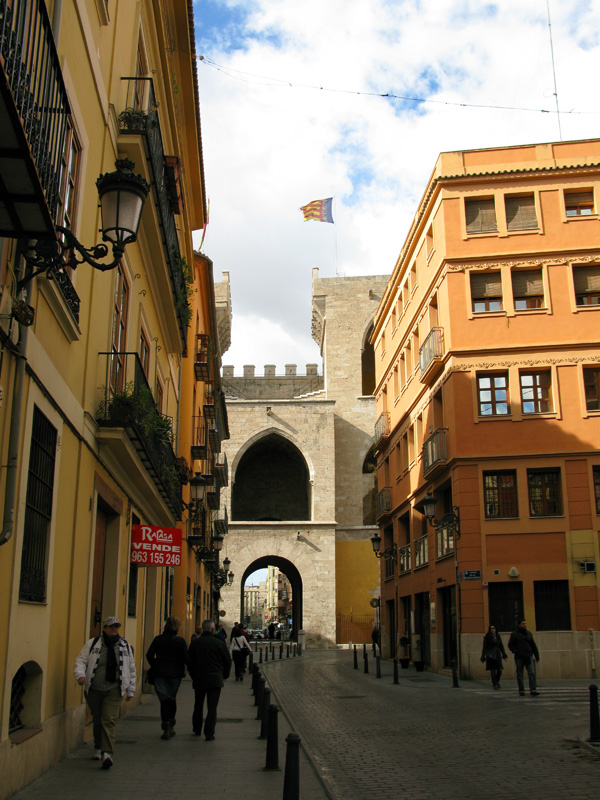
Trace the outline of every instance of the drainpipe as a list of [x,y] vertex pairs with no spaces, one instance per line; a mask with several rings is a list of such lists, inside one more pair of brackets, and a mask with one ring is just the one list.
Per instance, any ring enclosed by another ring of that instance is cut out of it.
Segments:
[[55,46],[58,47],[59,38],[62,13],[63,0],[55,0],[52,18],[52,29],[55,42]]
[[[6,544],[13,535],[14,527],[14,513],[17,483],[17,471],[19,451],[19,439],[21,423],[23,391],[24,391],[28,327],[19,324],[20,332],[20,349],[14,381],[13,397],[8,449],[7,470],[5,492],[2,530],[0,534],[0,546]],[[30,284],[26,286],[24,297],[26,303],[29,298]],[[16,258],[20,259],[20,249]]]

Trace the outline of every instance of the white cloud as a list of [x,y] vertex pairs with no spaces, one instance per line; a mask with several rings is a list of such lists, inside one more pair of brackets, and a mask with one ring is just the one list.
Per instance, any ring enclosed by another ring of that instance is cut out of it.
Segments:
[[[234,72],[235,78],[200,61],[199,81],[207,191],[211,201],[211,217],[204,248],[217,268],[230,271],[234,319],[232,346],[224,360],[234,365],[276,363],[281,373],[285,364],[318,361],[310,335],[311,267],[320,266],[321,275],[390,274],[438,154],[442,151],[556,140],[559,136],[545,0],[509,0],[487,4],[470,0],[306,0],[302,4],[287,0],[203,0],[195,3],[198,53]],[[596,0],[551,0],[552,25],[562,139],[597,137],[600,100],[588,90],[600,57],[600,3]],[[335,195],[335,225],[302,222],[299,205]],[[424,104],[357,93],[381,92],[440,101]],[[544,109],[549,112],[509,110],[518,107]]]

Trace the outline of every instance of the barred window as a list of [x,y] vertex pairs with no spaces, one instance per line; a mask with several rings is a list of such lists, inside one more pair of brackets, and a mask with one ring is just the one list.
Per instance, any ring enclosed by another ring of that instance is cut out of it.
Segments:
[[485,517],[491,519],[517,517],[518,513],[516,474],[515,469],[495,472],[483,472]]
[[595,505],[596,513],[600,515],[600,467],[594,467],[593,470],[594,494],[595,498]]
[[34,406],[27,487],[19,595],[20,599],[36,602],[44,602],[46,598],[46,589],[49,533],[52,516],[57,434],[56,429],[38,408]]
[[560,469],[537,470],[528,470],[528,484],[530,511],[532,517],[558,516],[562,515],[562,503]]
[[547,580],[545,581],[534,581],[534,600],[536,624],[536,629],[540,631],[571,630],[571,623],[569,589],[569,584],[567,580]]

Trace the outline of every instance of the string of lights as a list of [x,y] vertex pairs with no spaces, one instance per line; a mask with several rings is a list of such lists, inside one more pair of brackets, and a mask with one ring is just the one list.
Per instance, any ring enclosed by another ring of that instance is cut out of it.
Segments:
[[222,73],[233,79],[246,83],[283,88],[304,89],[343,94],[398,100],[422,104],[433,104],[465,108],[492,110],[517,111],[548,114],[575,115],[587,115],[600,114],[600,111],[574,110],[568,111],[549,109],[502,105],[469,103],[465,102],[415,97],[397,94],[393,92],[374,92],[332,88],[323,86],[299,83],[237,70],[233,68],[218,64],[205,56],[199,56],[197,60],[206,66]]

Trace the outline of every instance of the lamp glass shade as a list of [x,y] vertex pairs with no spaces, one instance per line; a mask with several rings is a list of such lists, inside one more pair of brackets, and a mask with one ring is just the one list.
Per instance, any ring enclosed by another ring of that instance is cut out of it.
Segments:
[[223,567],[226,572],[228,571],[231,564],[231,560],[226,557],[223,562]]
[[435,511],[437,502],[435,497],[431,494],[428,494],[424,499],[422,505],[424,515],[429,519],[433,519],[435,515]]
[[233,582],[234,576],[234,574],[231,570],[228,574],[228,583],[230,586]]
[[190,490],[190,499],[197,505],[203,501],[206,487],[204,477],[199,473],[195,473],[195,476],[189,480]]
[[110,241],[115,245],[122,247],[136,239],[144,203],[148,193],[148,184],[140,175],[136,175],[131,171],[136,164],[126,159],[116,161],[117,170],[100,176],[97,181],[97,185],[101,206],[102,228],[103,239]]
[[380,535],[376,533],[371,538],[371,542],[373,547],[373,551],[376,553],[379,552],[381,544],[381,537]]
[[222,549],[223,545],[223,537],[220,535],[214,535],[212,541],[212,545],[214,550],[219,551]]

